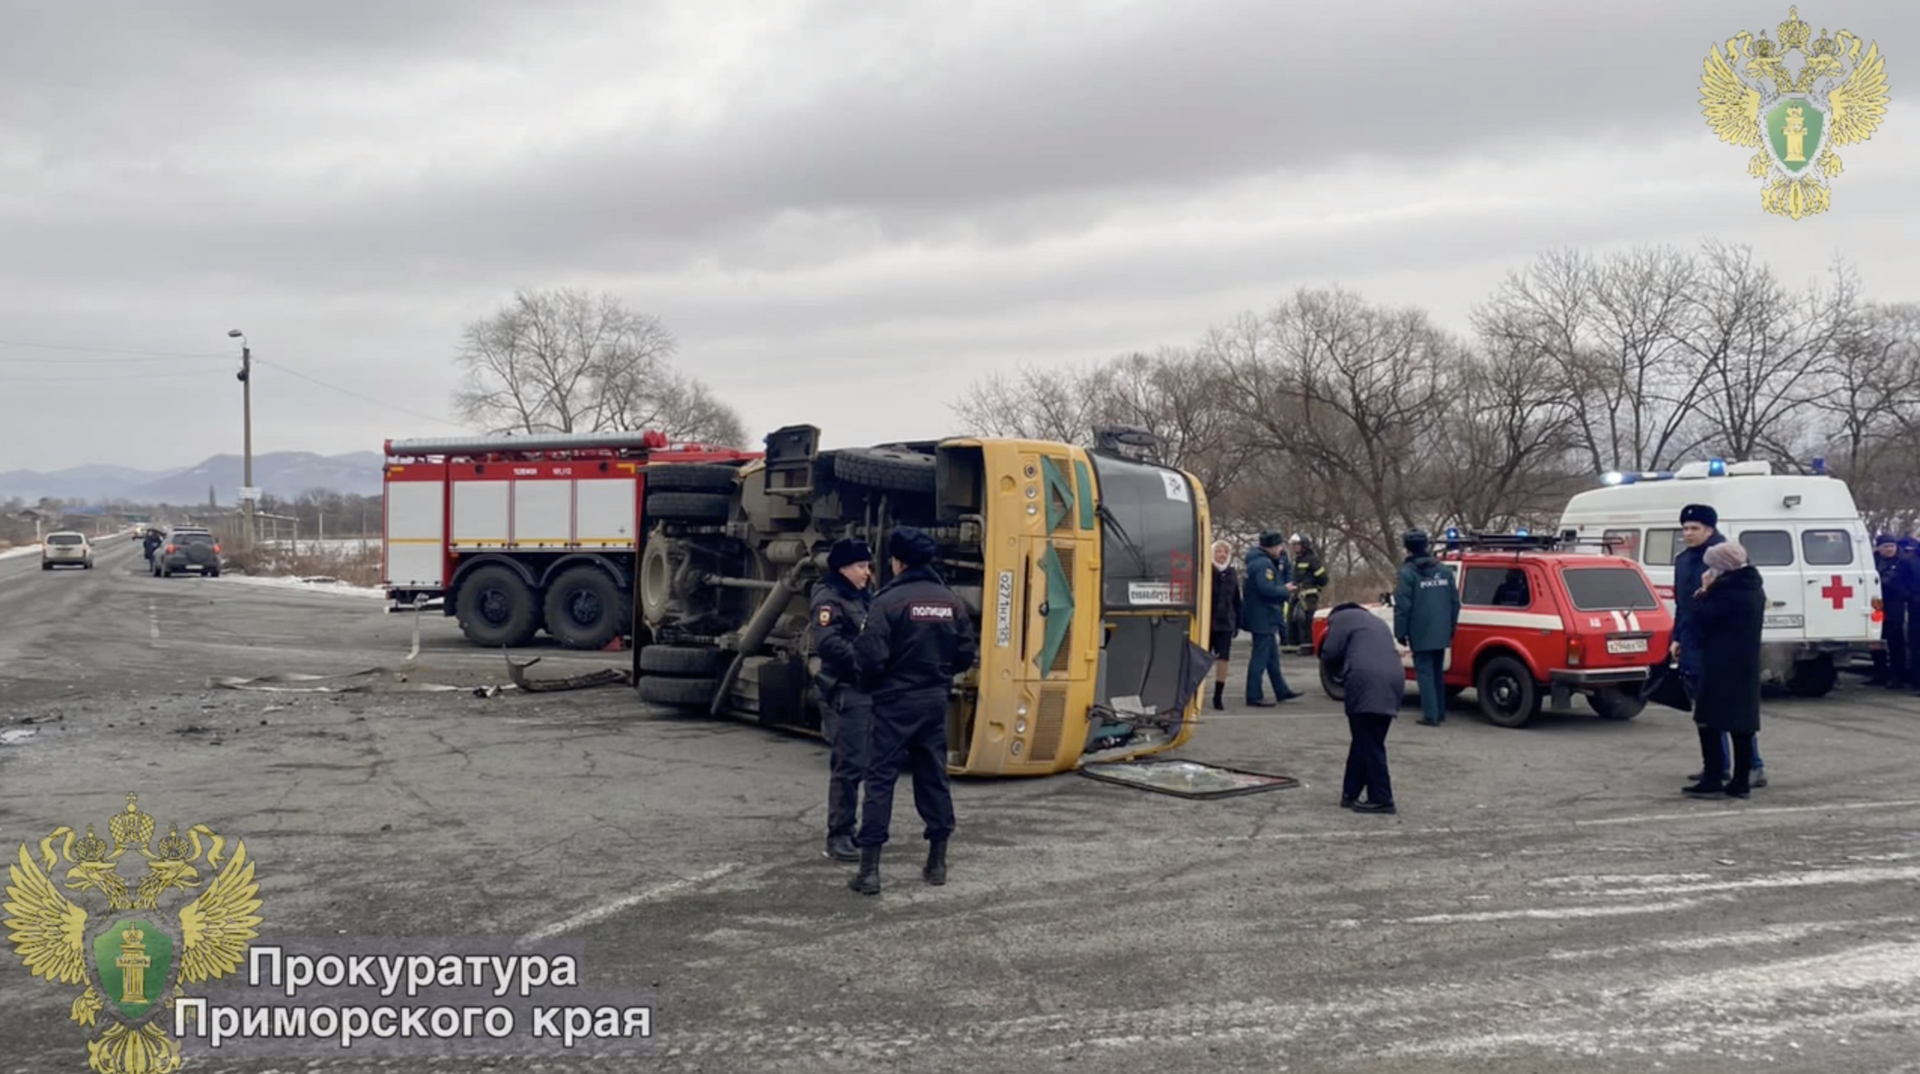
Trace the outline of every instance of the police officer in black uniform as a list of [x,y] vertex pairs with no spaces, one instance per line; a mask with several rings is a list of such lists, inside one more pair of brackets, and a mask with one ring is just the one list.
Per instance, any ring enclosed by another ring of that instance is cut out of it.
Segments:
[[955,824],[947,772],[946,712],[954,676],[972,667],[978,652],[976,635],[966,607],[931,566],[939,548],[933,538],[915,527],[898,527],[889,535],[888,548],[893,576],[875,598],[855,648],[865,682],[872,688],[873,724],[861,825],[856,840],[860,850],[860,868],[848,887],[868,896],[881,891],[880,856],[889,834],[894,786],[903,768],[911,771],[916,809],[923,820],[929,848],[922,876],[931,885],[946,882],[945,848]]
[[828,574],[811,590],[810,642],[820,664],[814,680],[822,703],[823,729],[831,750],[826,855],[840,861],[857,861],[861,855],[853,843],[861,781],[864,777],[872,708],[871,697],[862,689],[854,644],[866,621],[871,600],[872,552],[866,541],[850,538],[837,541],[828,552]]

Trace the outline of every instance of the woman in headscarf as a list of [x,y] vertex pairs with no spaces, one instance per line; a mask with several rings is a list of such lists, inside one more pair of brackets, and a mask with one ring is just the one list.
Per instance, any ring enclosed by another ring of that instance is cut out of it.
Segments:
[[[1731,797],[1748,798],[1755,735],[1760,727],[1761,646],[1766,600],[1760,572],[1749,564],[1746,550],[1735,541],[1710,546],[1705,553],[1706,580],[1692,602],[1701,675],[1694,711],[1705,765],[1700,782],[1684,790],[1690,796],[1704,798]],[[1733,756],[1731,781],[1721,784],[1718,765],[1719,735],[1730,735]]]
[[1224,710],[1223,695],[1228,673],[1232,643],[1240,628],[1242,595],[1240,578],[1234,564],[1232,547],[1226,540],[1216,540],[1212,547],[1212,613],[1210,627],[1210,649],[1216,659],[1213,698],[1213,709]]

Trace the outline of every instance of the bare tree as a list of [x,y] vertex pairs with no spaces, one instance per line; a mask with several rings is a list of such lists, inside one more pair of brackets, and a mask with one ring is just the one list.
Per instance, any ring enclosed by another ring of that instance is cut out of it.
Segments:
[[1796,446],[1812,432],[1802,420],[1831,381],[1835,362],[1857,306],[1857,283],[1845,266],[1835,266],[1836,286],[1827,294],[1811,287],[1804,295],[1792,295],[1747,247],[1732,247],[1709,242],[1689,301],[1693,312],[1681,341],[1703,370],[1699,407],[1702,431],[1716,450],[1731,458],[1793,459]]
[[997,372],[974,384],[950,409],[968,432],[974,435],[1085,443],[1092,427],[1100,422],[1096,383],[1099,367],[1061,366],[1046,370],[1024,365],[1013,378]]
[[657,318],[631,310],[617,296],[564,289],[549,291],[519,291],[504,310],[466,326],[456,358],[464,379],[454,401],[457,412],[466,420],[493,433],[587,432],[651,426],[673,437],[736,443],[745,438],[736,413],[713,399],[703,385],[676,372],[671,365],[677,342]]
[[1557,512],[1571,493],[1570,480],[1583,468],[1592,446],[1580,421],[1580,394],[1566,368],[1541,367],[1529,347],[1511,340],[1490,340],[1481,352],[1463,356],[1455,373],[1455,404],[1448,420],[1438,426],[1427,469],[1433,486],[1441,492],[1441,515],[1468,528],[1496,532],[1538,523],[1539,516]]
[[1306,289],[1272,309],[1265,319],[1266,341],[1249,340],[1243,327],[1224,360],[1229,403],[1243,423],[1253,448],[1294,461],[1305,481],[1329,499],[1316,518],[1303,518],[1351,545],[1362,559],[1381,567],[1398,560],[1399,534],[1409,524],[1426,523],[1434,502],[1418,481],[1421,456],[1450,411],[1448,371],[1457,367],[1462,349],[1418,311],[1375,308],[1347,291]]

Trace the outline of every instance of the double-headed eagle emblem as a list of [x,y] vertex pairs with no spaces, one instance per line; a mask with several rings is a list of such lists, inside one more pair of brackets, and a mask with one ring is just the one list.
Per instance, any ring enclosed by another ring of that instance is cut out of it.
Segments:
[[[1761,192],[1764,210],[1796,219],[1826,211],[1831,203],[1827,180],[1842,174],[1842,162],[1833,149],[1867,141],[1880,125],[1889,99],[1888,84],[1879,48],[1844,30],[1831,36],[1823,29],[1817,39],[1791,6],[1788,19],[1777,25],[1778,41],[1742,32],[1727,41],[1724,52],[1714,45],[1705,59],[1701,101],[1708,123],[1722,141],[1757,150],[1747,166],[1750,176],[1769,181]],[[1788,68],[1788,56],[1797,52],[1805,59],[1797,74]]]
[[[176,826],[153,846],[154,818],[138,810],[135,795],[128,794],[125,810],[108,821],[111,846],[88,825],[84,838],[62,825],[40,842],[38,861],[22,843],[5,892],[6,936],[31,974],[60,984],[86,986],[69,1008],[72,1021],[95,1028],[107,1013],[104,1032],[88,1043],[91,1070],[104,1074],[166,1074],[181,1067],[180,1047],[163,1020],[187,985],[217,979],[238,970],[261,921],[253,866],[243,842],[235,842],[231,857],[222,857],[228,840],[200,824],[181,834]],[[130,851],[145,859],[147,871],[131,884],[117,869]],[[96,904],[97,918],[62,892]],[[190,898],[171,913],[161,905]],[[64,861],[64,882],[53,880]],[[204,854],[207,876],[196,866]]]

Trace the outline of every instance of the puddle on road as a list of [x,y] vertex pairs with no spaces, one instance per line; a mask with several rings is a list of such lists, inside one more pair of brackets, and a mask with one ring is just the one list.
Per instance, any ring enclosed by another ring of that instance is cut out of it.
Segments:
[[30,728],[0,729],[0,745],[14,744],[32,737],[37,733],[37,729]]

